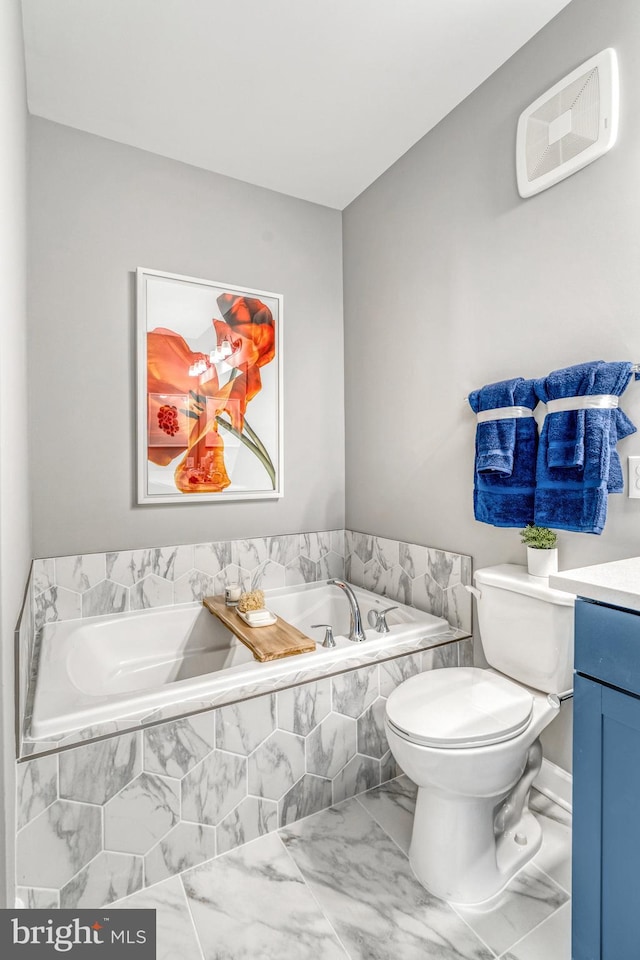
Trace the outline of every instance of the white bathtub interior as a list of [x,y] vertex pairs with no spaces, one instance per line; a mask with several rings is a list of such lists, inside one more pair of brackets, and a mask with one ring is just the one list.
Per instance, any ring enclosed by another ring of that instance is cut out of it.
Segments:
[[211,673],[216,673],[253,660],[252,652],[233,636],[222,623],[200,604],[137,612],[124,616],[115,615],[82,622],[70,632],[67,659],[69,678],[80,691],[92,696],[115,695],[149,689]]
[[[251,652],[199,603],[44,625],[40,639],[39,658],[28,737],[35,740],[59,740],[71,732],[129,718],[142,722],[155,711],[175,705],[175,715],[188,711],[190,703],[217,705],[341,671],[410,652],[412,646],[449,641],[465,636],[442,619],[355,587],[365,626],[369,609],[398,606],[388,614],[389,634],[381,635],[367,627],[365,641],[357,644],[347,639],[350,615],[347,597],[338,587],[322,583],[265,591],[267,607],[317,641],[316,651],[265,663],[254,660]],[[324,631],[311,629],[315,623],[333,623],[337,644],[335,650],[321,647]]]

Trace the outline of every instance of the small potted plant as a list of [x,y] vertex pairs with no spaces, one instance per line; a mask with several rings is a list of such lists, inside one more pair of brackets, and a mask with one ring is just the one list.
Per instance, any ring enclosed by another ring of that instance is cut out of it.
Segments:
[[550,574],[556,573],[558,569],[557,535],[553,530],[531,524],[520,531],[521,540],[527,547],[527,563],[529,575],[547,578]]

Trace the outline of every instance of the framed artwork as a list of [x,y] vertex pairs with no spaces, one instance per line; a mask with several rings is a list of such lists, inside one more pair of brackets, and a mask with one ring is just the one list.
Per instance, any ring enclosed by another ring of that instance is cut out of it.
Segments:
[[138,503],[145,504],[278,498],[283,495],[282,341],[283,297],[278,294],[140,268],[137,272],[137,331]]

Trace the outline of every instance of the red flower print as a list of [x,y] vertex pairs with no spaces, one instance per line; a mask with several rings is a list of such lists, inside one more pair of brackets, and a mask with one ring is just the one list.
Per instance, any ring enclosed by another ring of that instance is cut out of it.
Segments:
[[174,404],[166,403],[157,410],[158,426],[169,436],[174,437],[179,431],[179,412],[185,414],[190,424],[187,446],[149,446],[148,457],[155,464],[166,467],[183,449],[184,455],[176,469],[174,477],[177,489],[185,493],[207,493],[223,491],[231,482],[224,462],[224,441],[219,428],[232,431],[261,461],[275,485],[275,470],[268,453],[258,437],[245,422],[246,406],[262,387],[260,368],[275,357],[275,327],[271,310],[258,299],[223,293],[216,301],[225,320],[213,319],[219,349],[226,340],[224,360],[232,368],[232,375],[224,385],[220,385],[213,355],[192,351],[183,337],[166,328],[158,328],[147,334],[147,389],[149,394],[174,396],[181,395],[189,399],[185,411],[179,411]]

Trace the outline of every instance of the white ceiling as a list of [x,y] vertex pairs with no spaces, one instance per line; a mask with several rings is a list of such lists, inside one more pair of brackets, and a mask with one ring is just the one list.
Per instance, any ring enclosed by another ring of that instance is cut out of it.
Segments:
[[36,115],[274,190],[340,209],[349,203],[566,5],[569,0],[23,0],[29,110]]

